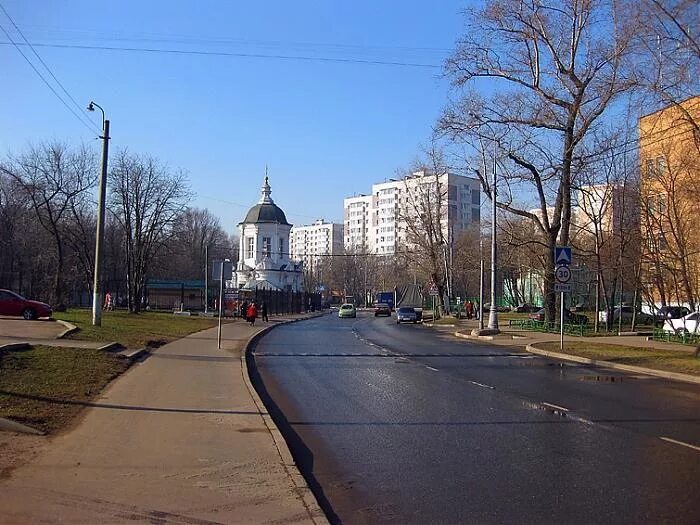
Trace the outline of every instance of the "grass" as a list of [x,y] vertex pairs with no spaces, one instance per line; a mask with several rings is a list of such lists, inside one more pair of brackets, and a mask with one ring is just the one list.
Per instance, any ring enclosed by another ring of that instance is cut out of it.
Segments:
[[84,406],[100,392],[109,382],[127,369],[129,365],[127,360],[98,350],[36,346],[26,350],[0,352],[0,417],[8,418],[48,433],[54,433],[70,422]]
[[147,346],[158,346],[198,331],[217,326],[218,319],[193,316],[176,316],[170,313],[154,312],[146,312],[138,314],[131,314],[125,311],[104,311],[102,318],[102,326],[93,326],[91,322],[91,309],[71,309],[65,312],[54,312],[54,317],[71,323],[77,326],[80,330],[68,336],[67,339],[110,342],[115,341],[126,347],[135,349]]
[[[694,355],[694,351],[690,349],[668,350],[627,346],[594,342],[566,342],[564,346],[564,353],[592,359],[608,361],[620,364],[643,367],[659,370],[696,375],[700,375],[700,359]],[[559,342],[537,343],[537,347],[550,351],[559,352]]]

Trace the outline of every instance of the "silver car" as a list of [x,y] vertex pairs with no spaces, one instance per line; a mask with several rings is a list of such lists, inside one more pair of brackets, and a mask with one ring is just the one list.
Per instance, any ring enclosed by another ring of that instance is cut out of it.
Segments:
[[408,322],[417,323],[418,320],[418,316],[415,309],[412,307],[400,307],[396,312],[397,324],[404,322]]

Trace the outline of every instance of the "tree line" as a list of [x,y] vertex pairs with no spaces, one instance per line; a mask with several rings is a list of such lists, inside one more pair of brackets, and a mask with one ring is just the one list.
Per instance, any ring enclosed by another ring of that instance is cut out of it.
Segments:
[[[99,159],[97,152],[85,146],[74,147],[58,142],[48,142],[31,146],[19,154],[10,154],[0,161],[0,287],[11,288],[29,297],[45,300],[57,308],[91,299],[96,231],[96,190]],[[184,171],[172,169],[156,158],[123,150],[112,156],[109,172],[104,245],[103,290],[112,292],[129,311],[138,312],[143,308],[147,280],[160,278],[204,279],[206,246],[211,258],[231,257],[237,246],[210,211],[189,206],[191,195],[188,179]]]

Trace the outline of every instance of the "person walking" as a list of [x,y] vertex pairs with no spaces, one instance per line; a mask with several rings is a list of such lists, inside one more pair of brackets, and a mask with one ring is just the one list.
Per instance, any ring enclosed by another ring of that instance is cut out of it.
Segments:
[[262,320],[264,322],[269,322],[268,315],[268,310],[266,302],[263,302],[261,306],[261,310]]
[[255,325],[255,321],[257,316],[257,308],[255,302],[251,302],[250,306],[248,307],[247,314],[248,320],[251,324],[253,326]]
[[240,318],[247,321],[248,320],[247,316],[248,306],[249,306],[247,301],[243,301],[240,306]]
[[103,307],[103,310],[111,310],[112,308],[112,300],[111,293],[108,291],[105,295],[105,299]]

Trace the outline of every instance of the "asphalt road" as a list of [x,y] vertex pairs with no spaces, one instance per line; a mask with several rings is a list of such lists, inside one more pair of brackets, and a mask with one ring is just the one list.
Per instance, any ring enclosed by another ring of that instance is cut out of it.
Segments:
[[333,315],[277,328],[260,340],[254,353],[260,391],[287,440],[297,462],[333,523],[700,523],[700,387],[643,376],[635,376],[582,365],[572,365],[525,354],[518,346],[512,349],[471,342],[418,325],[396,325],[394,319],[367,317],[343,320]]

